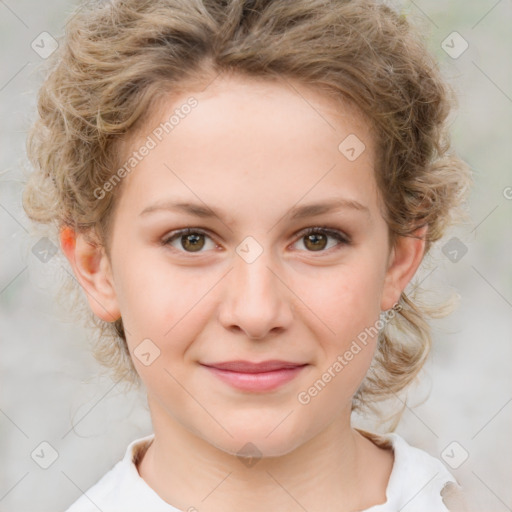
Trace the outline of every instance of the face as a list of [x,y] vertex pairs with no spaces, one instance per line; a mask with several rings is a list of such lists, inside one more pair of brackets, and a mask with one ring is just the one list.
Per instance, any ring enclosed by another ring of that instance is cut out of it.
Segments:
[[[391,248],[374,174],[374,144],[364,120],[355,112],[300,84],[224,78],[219,78],[205,90],[170,98],[130,144],[129,155],[151,138],[157,143],[124,179],[113,222],[110,259],[100,256],[95,280],[81,282],[97,295],[90,303],[97,315],[111,321],[105,310],[122,315],[132,360],[146,387],[154,425],[174,424],[227,452],[235,453],[249,441],[266,455],[283,455],[320,434],[330,425],[349,425],[351,401],[370,365],[377,337],[365,335],[378,321],[380,312],[392,307],[421,260],[421,243],[413,239],[401,248]],[[194,108],[186,109],[169,133],[154,131],[192,96],[198,101]],[[239,361],[248,363],[277,362],[272,366],[242,366]]]

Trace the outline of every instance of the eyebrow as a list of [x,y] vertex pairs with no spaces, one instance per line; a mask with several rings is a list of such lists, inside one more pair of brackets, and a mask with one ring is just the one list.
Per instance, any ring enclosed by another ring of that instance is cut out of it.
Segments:
[[[338,198],[320,203],[313,203],[301,206],[294,206],[286,215],[292,220],[297,220],[316,216],[338,210],[345,209],[349,209],[370,215],[368,207],[354,200],[342,198]],[[223,218],[222,211],[218,213],[209,207],[194,203],[186,202],[161,201],[147,207],[138,216],[144,216],[154,212],[163,211],[182,211],[197,217],[204,218],[210,218],[212,217]]]

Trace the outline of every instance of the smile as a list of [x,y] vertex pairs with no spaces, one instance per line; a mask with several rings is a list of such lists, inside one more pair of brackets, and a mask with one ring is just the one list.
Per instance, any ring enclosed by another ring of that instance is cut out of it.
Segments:
[[203,364],[201,365],[222,381],[230,386],[240,390],[252,392],[262,392],[274,390],[295,378],[308,364],[272,360],[255,363],[244,361],[232,361],[220,363]]

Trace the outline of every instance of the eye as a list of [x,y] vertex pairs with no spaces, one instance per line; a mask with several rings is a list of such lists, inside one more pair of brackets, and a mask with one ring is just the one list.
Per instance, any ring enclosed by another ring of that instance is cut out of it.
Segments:
[[[326,252],[326,246],[328,250],[337,245],[346,245],[350,244],[349,238],[341,232],[333,229],[322,227],[312,227],[314,228],[309,228],[302,232],[299,241],[302,241],[309,252]],[[334,239],[339,243],[327,247],[329,238]]]
[[[197,228],[186,228],[171,233],[161,241],[163,245],[170,245],[183,252],[200,252],[207,245],[204,238],[212,238],[204,231]],[[175,242],[180,246],[176,248]],[[213,242],[213,248],[216,246]]]
[[[336,246],[351,244],[348,236],[337,230],[324,227],[313,227],[305,230],[300,233],[300,238],[296,243],[302,241],[308,252],[324,252]],[[211,240],[211,246],[208,248],[213,250],[216,246],[211,237],[207,232],[199,228],[185,228],[171,233],[162,240],[162,245],[169,245],[182,252],[195,253],[201,252],[204,248],[208,249],[207,239]],[[334,239],[337,242],[328,247],[328,238]]]

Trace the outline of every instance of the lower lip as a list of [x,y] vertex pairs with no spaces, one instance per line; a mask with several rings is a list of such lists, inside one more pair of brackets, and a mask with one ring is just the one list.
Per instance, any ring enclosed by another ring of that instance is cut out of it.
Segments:
[[305,366],[289,368],[285,368],[273,371],[258,373],[245,373],[223,370],[214,367],[204,366],[221,380],[235,388],[245,391],[258,392],[271,391],[281,386],[295,378]]

